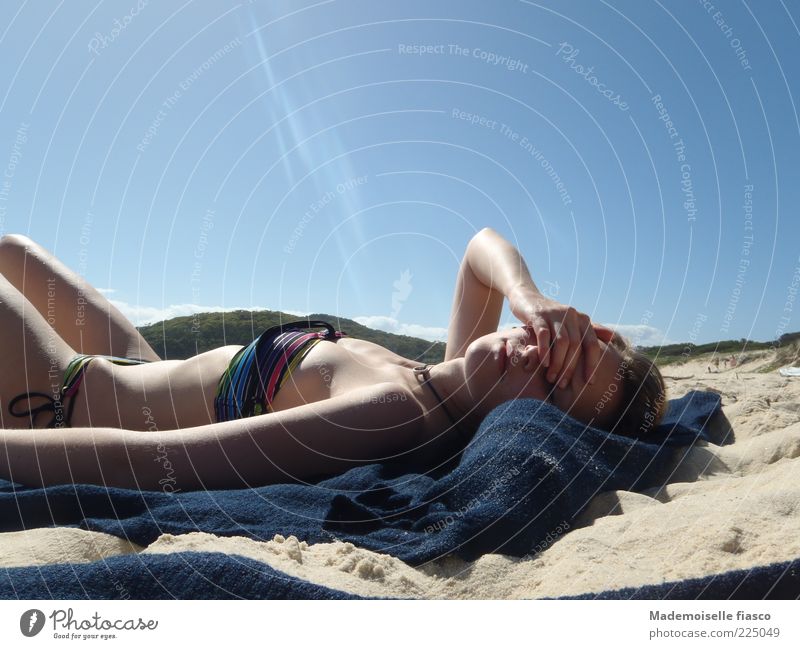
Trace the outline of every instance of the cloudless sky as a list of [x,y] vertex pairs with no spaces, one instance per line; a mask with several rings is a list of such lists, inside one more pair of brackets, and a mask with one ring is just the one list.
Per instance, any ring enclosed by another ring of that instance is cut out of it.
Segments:
[[[800,328],[800,221],[797,208],[800,179],[800,4],[783,0],[745,1],[364,1],[122,2],[7,2],[0,34],[0,233],[24,232],[100,288],[137,324],[212,309],[256,308],[329,313],[387,330],[435,339],[445,336],[459,262],[471,235],[489,225],[519,247],[540,289],[647,344],[744,338],[768,340]],[[502,323],[514,321],[506,306]]]

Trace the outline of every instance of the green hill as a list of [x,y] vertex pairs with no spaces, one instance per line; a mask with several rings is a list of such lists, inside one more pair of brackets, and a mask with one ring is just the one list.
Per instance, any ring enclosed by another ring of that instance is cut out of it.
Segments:
[[441,342],[432,342],[409,336],[393,334],[369,328],[349,319],[339,318],[325,314],[313,314],[303,317],[296,316],[276,311],[254,311],[241,310],[229,312],[214,312],[174,318],[137,328],[162,359],[185,359],[200,353],[225,345],[247,345],[266,328],[279,324],[304,319],[325,320],[352,337],[374,342],[406,358],[432,364],[441,362],[444,358],[445,344]]
[[747,351],[774,350],[778,351],[782,350],[793,349],[800,340],[800,332],[783,334],[778,340],[762,342],[745,339],[720,341],[696,345],[692,343],[680,343],[660,346],[646,347],[639,348],[640,351],[650,358],[656,360],[657,365],[667,365],[673,363],[680,363],[703,354],[714,353],[722,355],[741,354]]

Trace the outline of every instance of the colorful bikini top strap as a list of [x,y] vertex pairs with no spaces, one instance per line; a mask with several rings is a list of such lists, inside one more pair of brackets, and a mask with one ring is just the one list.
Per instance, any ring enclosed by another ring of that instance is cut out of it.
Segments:
[[305,319],[307,320],[302,320],[285,323],[281,323],[275,327],[280,328],[281,332],[285,329],[310,328],[315,328],[324,327],[327,331],[324,335],[325,339],[339,338],[347,336],[346,332],[338,331],[328,322],[320,320],[315,320]]

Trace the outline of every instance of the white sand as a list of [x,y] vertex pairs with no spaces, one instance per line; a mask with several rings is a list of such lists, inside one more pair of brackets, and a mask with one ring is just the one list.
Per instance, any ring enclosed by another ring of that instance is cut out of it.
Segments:
[[5,568],[34,565],[44,565],[54,563],[87,563],[118,555],[138,552],[144,549],[128,541],[111,535],[72,528],[41,528],[0,534],[0,566]]
[[[720,447],[703,444],[691,448],[666,487],[645,493],[609,492],[596,496],[575,526],[535,558],[520,559],[489,554],[470,564],[451,557],[415,569],[394,558],[341,543],[307,545],[304,541],[278,535],[270,542],[256,542],[242,538],[223,538],[208,534],[164,535],[142,552],[219,551],[260,560],[283,572],[327,586],[359,595],[417,598],[529,598],[575,594],[682,579],[791,559],[800,555],[800,379],[755,371],[775,358],[773,352],[751,353],[751,361],[733,370],[707,374],[707,358],[665,368],[670,398],[679,397],[690,389],[714,389],[722,395],[724,411],[733,427],[736,443]],[[47,562],[47,550],[52,547],[54,562],[74,552],[72,561],[88,561],[117,552],[136,551],[117,538],[92,535],[90,544],[79,541],[76,529],[49,529],[0,535],[4,566]]]

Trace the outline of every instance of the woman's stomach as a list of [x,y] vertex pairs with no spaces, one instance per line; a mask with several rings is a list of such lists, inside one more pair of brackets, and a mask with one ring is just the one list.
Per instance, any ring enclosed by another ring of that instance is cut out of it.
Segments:
[[[115,427],[153,432],[207,425],[216,422],[214,404],[220,379],[242,346],[230,345],[206,352],[186,360],[162,361],[137,365],[119,366],[99,357],[90,363],[76,398],[77,400],[71,426]],[[366,385],[393,380],[402,381],[400,373],[410,371],[401,367],[412,363],[377,345],[356,339],[343,338],[335,342],[323,340],[311,347],[291,373],[287,374],[272,403],[272,410],[276,412],[337,396]]]
[[170,360],[122,366],[102,358],[92,359],[85,371],[84,378],[75,397],[76,402],[71,422],[72,427],[111,427],[154,432],[206,425],[214,422],[214,399],[219,381],[234,355],[243,346],[231,345],[211,350],[185,360]]

